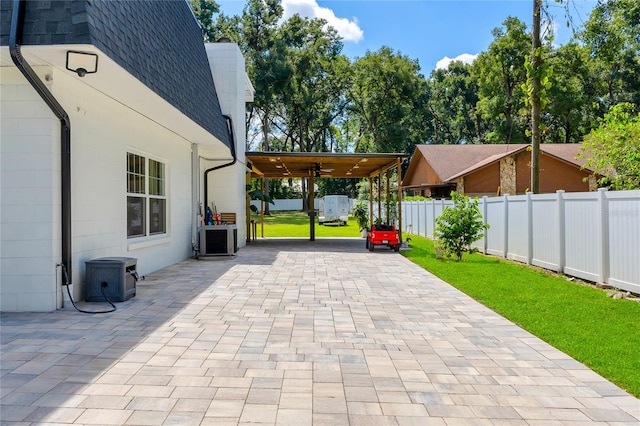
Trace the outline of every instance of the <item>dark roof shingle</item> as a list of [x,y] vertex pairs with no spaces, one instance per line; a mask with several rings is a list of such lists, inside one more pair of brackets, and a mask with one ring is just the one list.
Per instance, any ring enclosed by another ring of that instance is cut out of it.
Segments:
[[[23,45],[93,44],[136,78],[164,99],[228,146],[230,141],[225,121],[222,114],[205,49],[201,31],[186,0],[75,0],[41,1],[28,1],[26,5]],[[0,0],[0,43],[8,46],[13,0]]]

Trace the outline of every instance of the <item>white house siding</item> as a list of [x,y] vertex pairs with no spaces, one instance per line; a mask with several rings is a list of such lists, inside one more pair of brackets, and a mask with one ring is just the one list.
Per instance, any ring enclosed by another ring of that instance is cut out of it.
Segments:
[[[241,247],[245,245],[247,237],[245,224],[246,218],[246,160],[245,153],[246,147],[245,114],[246,102],[253,100],[247,99],[245,73],[245,61],[237,45],[233,43],[213,43],[205,45],[222,113],[231,117],[233,121],[237,160],[235,165],[214,171],[209,174],[209,203],[214,202],[218,212],[235,212],[238,226],[238,243]],[[231,158],[230,156],[217,161],[202,161],[202,170],[228,163]],[[211,158],[205,150],[201,156]]]
[[[61,303],[56,286],[55,266],[60,256],[60,126],[59,122],[16,68],[0,67],[1,132],[0,137],[0,258],[0,310],[5,311],[52,311]],[[41,78],[52,73],[52,67],[37,67],[36,71]]]
[[[143,275],[185,259],[191,255],[191,145],[189,141],[135,111],[99,92],[70,75],[55,68],[43,67],[37,70],[42,79],[48,73],[50,89],[69,115],[71,120],[73,289],[74,299],[82,299],[83,293],[81,287],[86,260],[107,256],[124,256],[138,258],[138,272]],[[60,123],[14,67],[2,67],[2,238],[1,311],[50,311],[62,305],[60,270],[55,267],[60,261]],[[126,239],[126,152],[133,152],[165,162],[168,204],[167,235],[159,238]]]

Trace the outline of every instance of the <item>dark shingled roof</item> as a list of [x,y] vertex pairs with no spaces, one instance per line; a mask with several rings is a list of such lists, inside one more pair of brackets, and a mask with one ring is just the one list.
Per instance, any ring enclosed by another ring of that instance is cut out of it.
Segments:
[[[226,124],[222,114],[204,46],[202,34],[186,0],[52,0],[48,1],[32,0],[26,3],[23,45],[91,44],[98,48],[149,88],[228,146],[230,142]],[[0,44],[8,46],[13,0],[0,0]]]

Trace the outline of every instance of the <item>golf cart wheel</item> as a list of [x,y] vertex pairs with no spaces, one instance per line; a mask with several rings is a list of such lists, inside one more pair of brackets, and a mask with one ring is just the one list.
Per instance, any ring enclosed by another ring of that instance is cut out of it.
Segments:
[[370,243],[369,243],[368,247],[370,252],[373,252],[374,250],[374,244]]
[[399,252],[400,250],[400,245],[398,244],[399,245],[394,245],[393,249],[395,252]]

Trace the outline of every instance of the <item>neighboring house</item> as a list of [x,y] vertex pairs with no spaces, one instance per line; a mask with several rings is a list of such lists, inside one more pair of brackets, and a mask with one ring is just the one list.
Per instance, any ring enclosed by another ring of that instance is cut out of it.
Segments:
[[[119,256],[136,258],[140,276],[193,256],[204,198],[216,203],[218,211],[236,213],[240,246],[246,240],[245,149],[245,103],[252,100],[252,88],[245,73],[244,60],[236,44],[227,43],[204,44],[201,30],[186,0],[142,1],[95,0],[21,1],[0,0],[1,195],[0,200],[0,310],[5,311],[51,311],[61,307],[64,301],[62,263],[69,274],[74,300],[82,300],[85,262],[94,258]],[[208,198],[203,194],[205,170],[229,164],[208,174]]]
[[[417,145],[403,181],[403,187],[407,192],[428,197],[448,197],[452,190],[474,196],[515,194],[523,194],[531,188],[531,152],[527,144],[488,144],[484,145]],[[542,144],[540,159],[540,193],[548,193],[562,190],[570,192],[594,191],[596,180],[590,169],[583,169],[586,159],[576,159],[581,149],[581,144]]]

